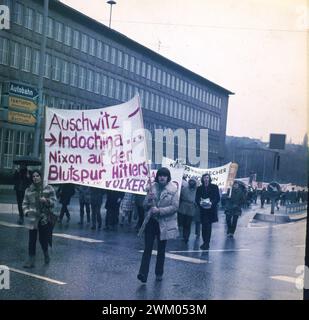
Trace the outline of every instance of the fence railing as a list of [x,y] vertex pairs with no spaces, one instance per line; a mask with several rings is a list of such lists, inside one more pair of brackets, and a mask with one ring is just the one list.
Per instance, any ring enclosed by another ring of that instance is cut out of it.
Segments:
[[291,213],[297,213],[303,211],[307,209],[307,202],[302,202],[304,203],[294,203],[286,205],[286,214]]

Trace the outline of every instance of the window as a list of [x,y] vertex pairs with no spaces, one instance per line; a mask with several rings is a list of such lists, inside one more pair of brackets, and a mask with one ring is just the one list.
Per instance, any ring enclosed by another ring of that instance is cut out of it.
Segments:
[[32,56],[32,73],[38,75],[39,73],[40,57],[40,51],[38,50],[33,49]]
[[121,99],[122,101],[126,101],[127,99],[127,87],[126,83],[122,83],[122,90]]
[[101,75],[99,73],[95,73],[94,88],[94,92],[98,94],[100,94],[101,79]]
[[85,53],[87,53],[88,49],[88,36],[82,33],[81,36],[81,51]]
[[60,81],[61,65],[61,60],[59,58],[55,57],[54,60],[54,65],[52,69],[52,80]]
[[78,66],[76,64],[72,64],[72,66],[71,71],[72,69],[71,75],[72,73],[71,80],[71,86],[77,87],[78,83]]
[[121,84],[119,80],[114,81],[116,82],[115,87],[115,92],[116,90],[115,94],[115,98],[119,100],[121,99]]
[[9,129],[8,128],[5,132],[4,143],[4,163],[3,167],[6,168],[12,168],[13,160],[13,155],[14,137],[14,131]]
[[191,87],[192,88],[191,95],[194,99],[195,97],[195,92],[196,88],[193,84]]
[[97,40],[97,45],[96,56],[100,59],[102,59],[103,55],[103,45],[101,41]]
[[37,12],[36,13],[35,29],[35,31],[38,33],[42,34],[43,30],[43,15],[41,13]]
[[141,61],[138,59],[136,59],[136,64],[135,62],[136,70],[136,74],[140,75],[141,73]]
[[121,67],[123,66],[123,55],[122,51],[118,50],[117,63],[118,66]]
[[104,60],[108,62],[109,60],[109,45],[108,44],[104,44]]
[[149,79],[150,81],[151,77],[151,65],[147,64],[147,79]]
[[33,30],[33,24],[34,10],[30,8],[26,8],[25,21],[25,28],[32,30]]
[[150,110],[153,110],[154,108],[154,94],[152,93],[150,93],[150,97],[149,106]]
[[184,92],[182,92],[186,95],[188,95],[188,84],[185,80],[184,83]]
[[143,62],[142,63],[141,73],[143,77],[146,77],[146,64],[147,63]]
[[11,43],[11,57],[10,66],[15,68],[19,68],[19,64],[20,52],[19,44],[13,41]]
[[52,38],[53,36],[53,19],[49,17],[48,16],[47,23],[47,37]]
[[44,77],[49,78],[50,78],[51,66],[51,56],[49,54],[45,54],[44,70]]
[[108,88],[108,77],[104,75],[103,74],[102,81],[102,95],[107,96]]
[[132,85],[128,85],[128,99],[131,99],[132,98],[134,94]]
[[69,46],[71,46],[72,40],[72,31],[71,27],[67,26],[65,26],[64,37],[64,43]]
[[157,81],[160,85],[161,83],[161,69],[158,69],[157,72]]
[[110,60],[112,64],[116,64],[116,49],[113,47],[111,47],[111,56]]
[[30,72],[31,66],[31,48],[27,46],[25,46],[24,50],[24,54],[22,58],[22,64],[21,68],[23,71]]
[[80,45],[80,35],[79,31],[75,30],[73,32],[73,48],[78,49],[79,49]]
[[59,42],[62,42],[63,40],[63,24],[57,21],[55,23],[55,40]]
[[88,74],[86,86],[86,90],[91,91],[93,91],[94,85],[94,72],[92,70],[88,70]]
[[178,91],[179,91],[179,78],[176,77],[175,84],[175,90]]
[[69,82],[69,74],[70,76],[69,69],[69,63],[67,61],[63,61],[62,69],[62,73],[61,80],[63,83],[68,84]]
[[26,154],[26,146],[27,136],[26,132],[21,131],[17,131],[16,134],[16,138],[15,147],[16,145],[15,154],[17,156],[21,156]]
[[130,59],[130,71],[133,72],[135,71],[135,57],[131,56]]
[[95,39],[90,37],[89,40],[89,54],[93,56],[95,56]]
[[169,73],[167,73],[167,80],[166,78],[167,82],[166,84],[168,88],[170,88],[170,85],[171,77]]
[[175,76],[173,75],[171,75],[171,88],[175,90]]
[[154,65],[152,68],[152,75],[151,80],[155,82],[156,81],[156,77],[157,69]]
[[17,24],[22,25],[23,23],[23,5],[18,2],[15,3],[15,4],[13,16],[13,22]]
[[166,72],[164,71],[162,71],[162,85],[165,86],[166,84]]
[[82,89],[85,89],[86,79],[86,70],[85,68],[80,66],[79,69],[79,80],[78,87]]
[[184,93],[184,81],[181,79],[180,78],[179,85],[179,89],[177,89],[177,82],[178,78],[177,77],[176,84],[176,90],[178,90],[182,93]]
[[222,100],[220,96],[218,104],[219,108],[220,110],[222,105]]
[[115,84],[115,80],[112,78],[109,79],[109,84],[108,95],[111,99],[112,98],[116,95],[114,95]]
[[8,65],[8,59],[9,41],[6,39],[1,37],[0,40],[0,64]]
[[124,56],[124,69],[129,70],[129,58],[128,54],[125,53]]
[[150,109],[149,102],[149,92],[147,91],[145,91],[145,107],[148,109]]

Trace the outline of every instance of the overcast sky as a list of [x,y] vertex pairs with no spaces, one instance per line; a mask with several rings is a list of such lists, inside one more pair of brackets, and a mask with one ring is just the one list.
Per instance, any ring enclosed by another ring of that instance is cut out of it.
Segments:
[[[153,50],[235,93],[230,99],[228,112],[227,135],[253,137],[268,141],[269,133],[284,133],[295,143],[301,143],[308,126],[307,118],[308,108],[308,52],[307,48],[309,23],[308,18],[309,0],[167,0],[116,0],[117,4],[113,6],[112,19],[112,28],[122,33]],[[104,0],[61,0],[65,3],[108,26],[110,7]]]

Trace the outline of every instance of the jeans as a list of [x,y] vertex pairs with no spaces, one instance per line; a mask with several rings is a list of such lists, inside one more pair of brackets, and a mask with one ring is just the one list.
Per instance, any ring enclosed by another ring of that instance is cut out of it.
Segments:
[[37,229],[29,230],[29,239],[28,250],[29,256],[35,256],[36,252],[36,247],[37,235],[39,232],[39,241],[42,249],[45,254],[48,250],[48,238],[50,231],[51,226],[49,224],[43,225],[43,226],[39,224]]
[[212,223],[210,220],[208,215],[206,214],[201,214],[201,218],[202,232],[202,236],[204,244],[208,245],[209,246],[211,236],[212,228]]
[[155,273],[158,276],[162,276],[164,271],[165,250],[166,246],[167,240],[160,240],[160,232],[159,223],[155,219],[151,218],[147,224],[145,230],[145,247],[144,252],[142,258],[141,265],[139,270],[139,274],[143,274],[147,280],[149,271],[149,267],[151,258],[152,251],[155,238],[157,238],[158,250],[156,262]]
[[228,215],[228,213],[226,216],[226,220],[228,229],[227,233],[230,234],[234,234],[236,229],[238,219],[238,215],[230,215],[232,214]]

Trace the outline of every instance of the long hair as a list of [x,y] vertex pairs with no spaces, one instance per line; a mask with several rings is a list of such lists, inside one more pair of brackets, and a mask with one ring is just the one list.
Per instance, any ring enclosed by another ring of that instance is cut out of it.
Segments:
[[31,174],[31,181],[33,184],[33,174],[35,173],[39,174],[39,175],[42,179],[42,175],[40,170],[36,169],[32,171]]
[[213,183],[212,182],[212,181],[211,177],[209,173],[206,173],[202,175],[201,180],[202,186],[205,186],[204,178],[205,176],[209,176],[209,184]]
[[169,169],[165,167],[163,167],[159,169],[156,174],[155,181],[156,182],[158,183],[159,182],[158,179],[159,176],[165,176],[169,179],[167,179],[167,183],[169,183],[171,180],[171,175]]

